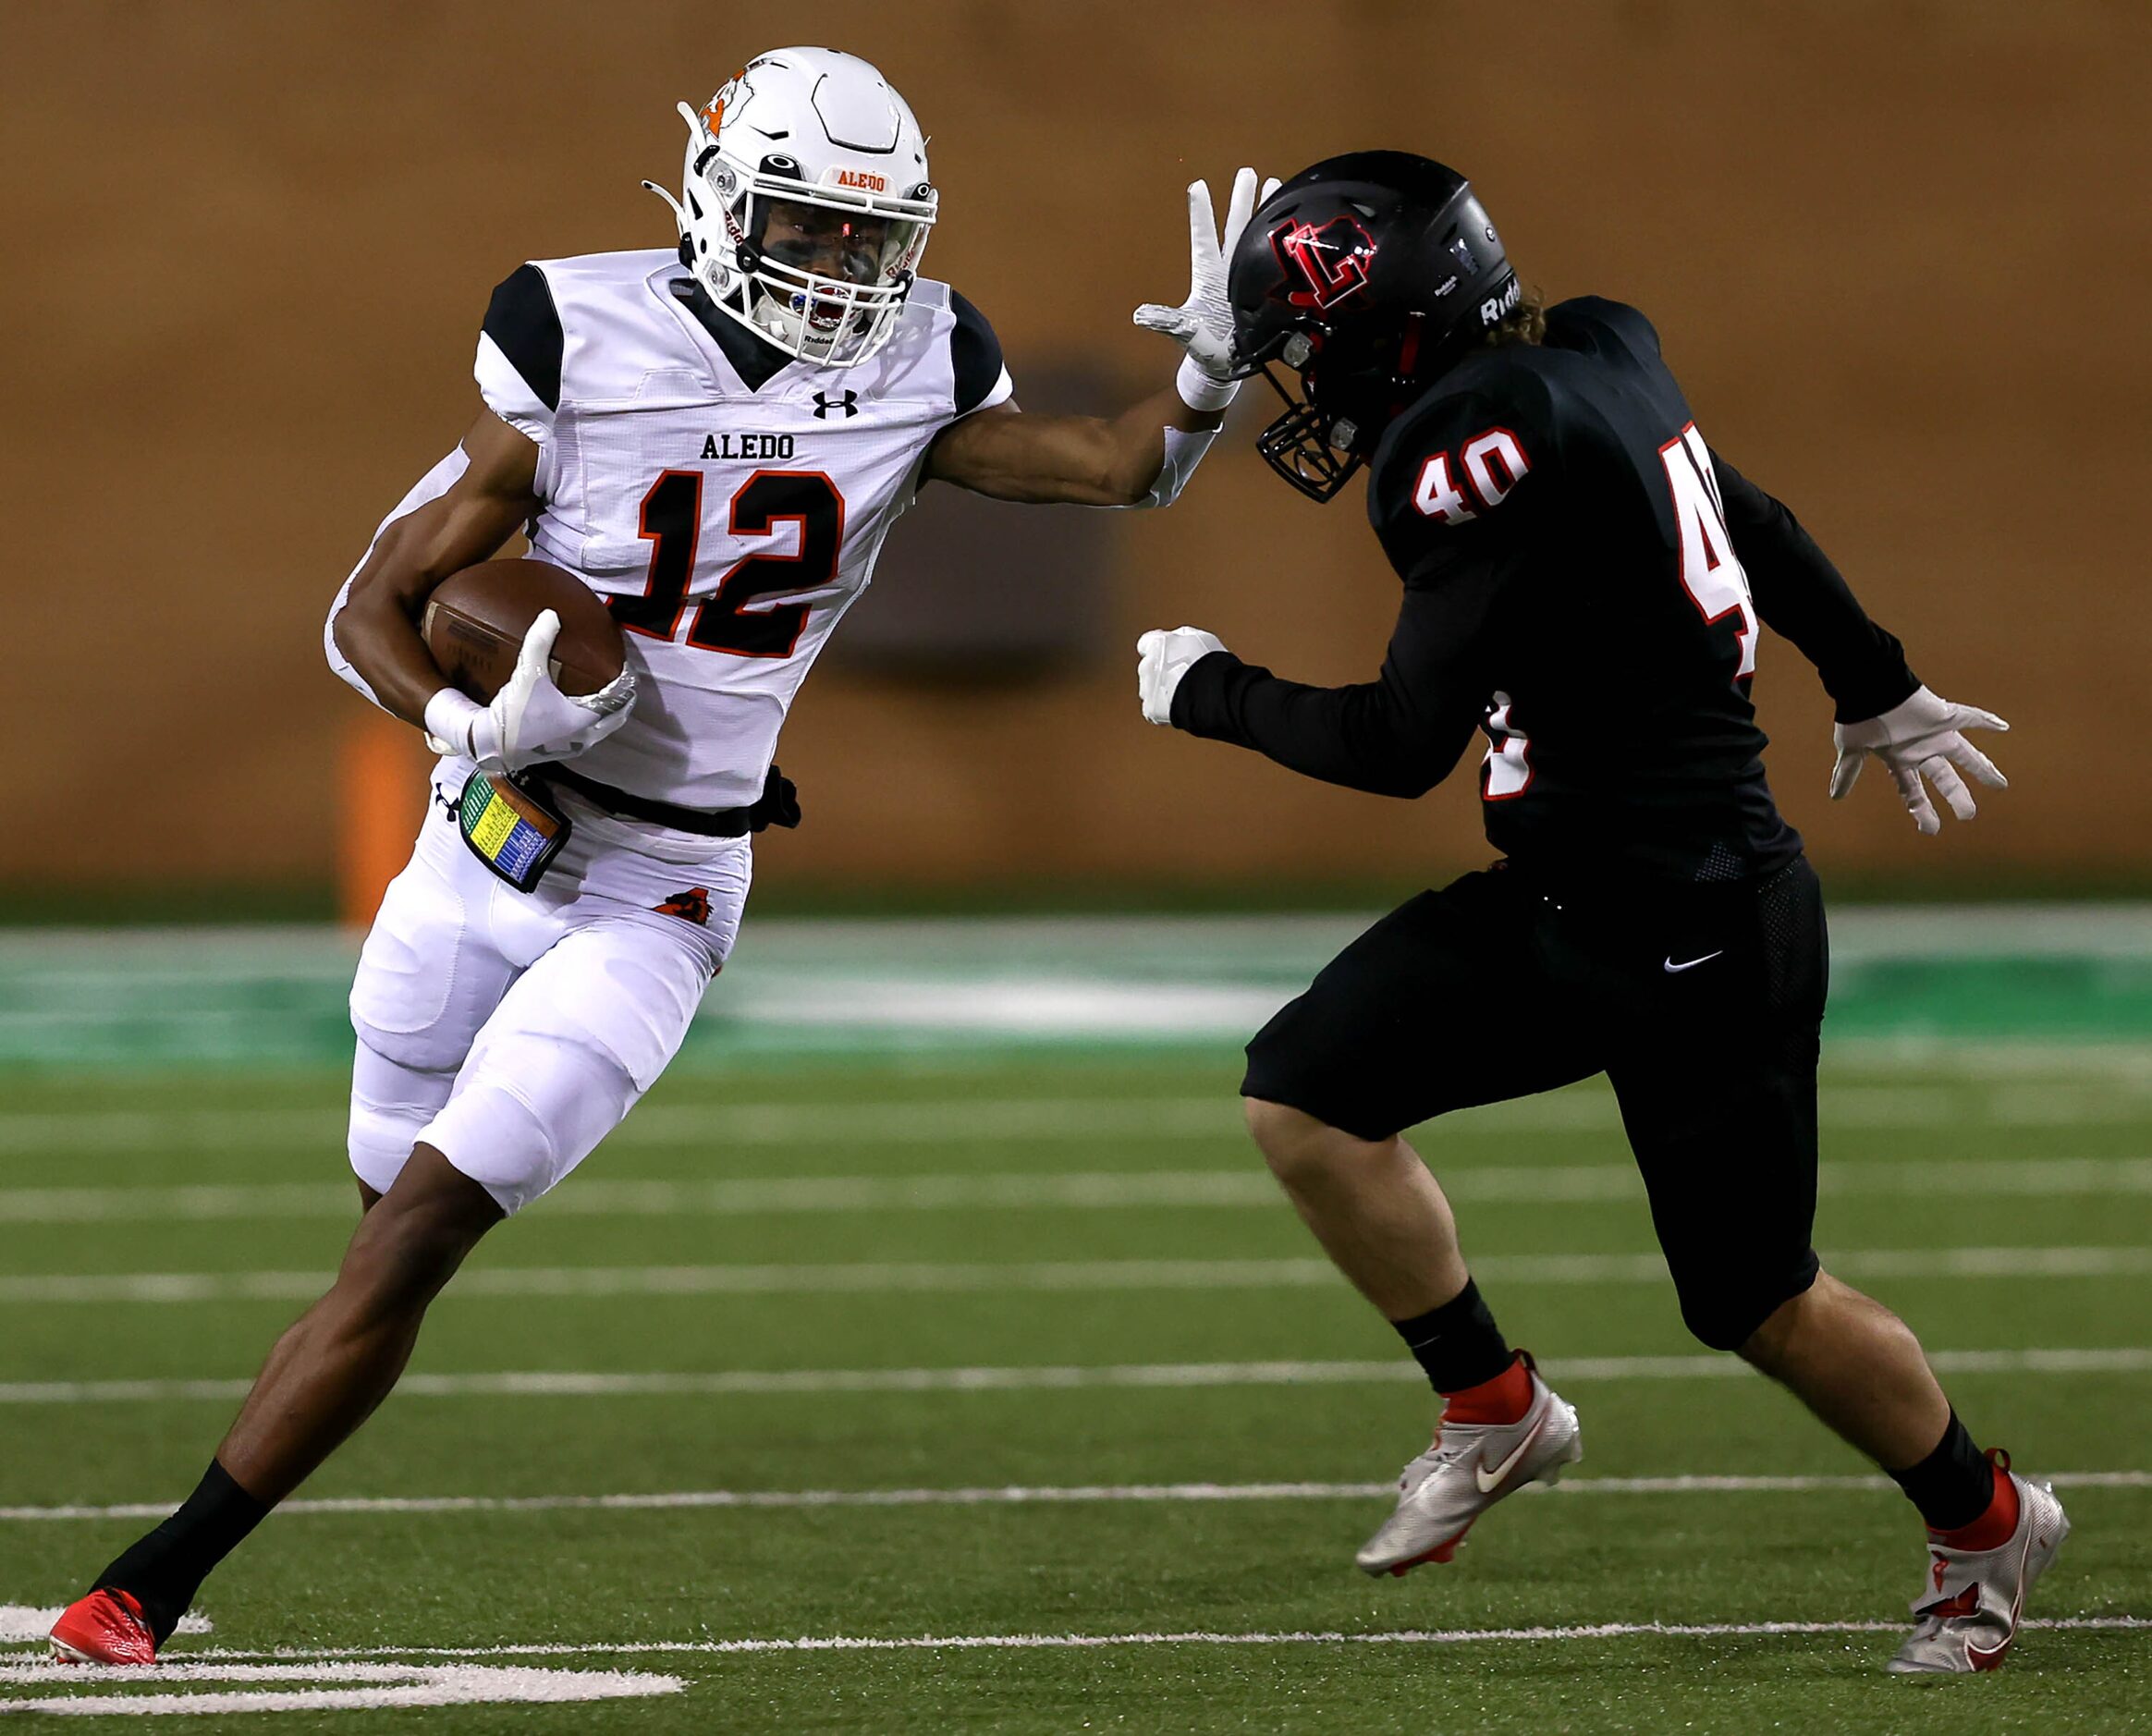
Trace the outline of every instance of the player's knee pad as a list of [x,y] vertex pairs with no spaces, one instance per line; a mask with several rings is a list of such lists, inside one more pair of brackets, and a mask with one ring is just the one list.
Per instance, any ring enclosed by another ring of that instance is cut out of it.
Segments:
[[[507,1063],[508,1056],[557,1051],[574,1070],[616,1069],[627,1076],[638,1094],[655,1082],[681,1044],[714,971],[711,956],[700,941],[641,921],[594,923],[566,936],[535,964],[483,1030],[473,1052],[475,1064]],[[525,1070],[519,1060],[513,1064],[518,1077]]]
[[509,1216],[556,1186],[623,1119],[641,1094],[639,1084],[618,1059],[595,1042],[557,1040],[491,1044],[476,1056],[450,1100],[419,1135],[458,1169],[483,1186]]
[[1806,1252],[1805,1258],[1782,1268],[1768,1265],[1740,1266],[1715,1262],[1704,1266],[1671,1263],[1683,1323],[1692,1335],[1711,1350],[1728,1352],[1739,1351],[1779,1307],[1812,1286],[1819,1267],[1813,1251]]
[[454,1073],[518,972],[487,925],[475,920],[440,852],[461,846],[439,839],[431,823],[411,862],[389,886],[362,947],[349,995],[349,1016],[360,1043],[397,1064],[426,1072]]
[[439,1025],[413,1031],[399,1031],[382,1026],[362,1016],[354,1002],[352,1023],[360,1052],[370,1052],[390,1066],[416,1074],[441,1075],[452,1079],[470,1048],[471,1033]]
[[348,1143],[350,1163],[359,1179],[376,1192],[385,1193],[402,1169],[421,1132],[450,1099],[455,1070],[431,1071],[401,1063],[375,1048],[361,1035],[354,1055]]

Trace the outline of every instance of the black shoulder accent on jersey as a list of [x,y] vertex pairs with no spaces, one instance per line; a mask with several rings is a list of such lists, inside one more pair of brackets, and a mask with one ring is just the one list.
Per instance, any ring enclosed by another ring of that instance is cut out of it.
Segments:
[[498,286],[492,295],[483,329],[548,410],[558,410],[564,347],[564,329],[547,281],[536,265],[525,263]]
[[727,360],[751,391],[757,391],[794,359],[761,338],[720,310],[699,283],[691,278],[672,279],[667,286],[670,293],[689,310],[724,353]]
[[956,323],[950,340],[954,377],[956,415],[960,418],[977,409],[997,383],[1005,363],[997,337],[983,314],[966,299],[951,287],[950,305]]

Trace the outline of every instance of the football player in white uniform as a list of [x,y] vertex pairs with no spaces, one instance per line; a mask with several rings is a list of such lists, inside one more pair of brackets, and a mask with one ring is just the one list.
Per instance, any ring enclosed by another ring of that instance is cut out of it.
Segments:
[[[735,936],[750,880],[752,832],[798,818],[772,757],[787,709],[815,656],[868,581],[884,536],[923,483],[936,479],[1004,499],[1120,507],[1168,505],[1203,456],[1232,393],[1223,263],[1258,195],[1253,170],[1239,173],[1221,237],[1204,185],[1189,189],[1193,270],[1186,301],[1138,309],[1137,323],[1174,336],[1184,351],[1176,383],[1113,420],[1020,413],[994,331],[962,296],[917,272],[939,208],[921,129],[901,97],[863,60],[801,47],[754,59],[688,120],[684,181],[675,247],[525,263],[495,289],[477,348],[481,410],[460,443],[396,507],[335,601],[324,639],[336,672],[375,703],[430,735],[436,801],[366,941],[350,999],[356,1045],[348,1148],[366,1210],[332,1289],[282,1336],[194,1496],[108,1567],[53,1630],[59,1656],[103,1663],[151,1662],[211,1569],[363,1421],[399,1378],[428,1304],[487,1229],[559,1183],[624,1117],[670,1059]],[[414,624],[432,589],[527,528],[534,555],[581,578],[610,606],[629,646],[626,670],[597,694],[569,697],[546,673],[557,617],[540,615],[512,679],[486,706],[446,685]],[[462,798],[473,777],[514,782],[570,824],[556,857],[534,877]]]

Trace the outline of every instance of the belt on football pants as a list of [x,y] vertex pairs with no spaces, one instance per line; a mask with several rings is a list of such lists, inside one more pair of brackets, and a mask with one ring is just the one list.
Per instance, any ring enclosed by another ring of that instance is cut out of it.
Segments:
[[560,763],[544,763],[529,768],[524,778],[545,787],[567,789],[609,813],[703,837],[738,837],[764,830],[767,826],[797,827],[801,813],[795,785],[772,764],[760,797],[748,806],[724,810],[701,810],[640,797],[587,776]]

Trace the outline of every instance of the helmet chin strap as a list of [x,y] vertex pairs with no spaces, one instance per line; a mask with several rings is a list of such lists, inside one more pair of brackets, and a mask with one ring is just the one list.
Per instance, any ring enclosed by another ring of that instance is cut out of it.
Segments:
[[1416,384],[1415,375],[1424,324],[1424,315],[1413,311],[1408,313],[1400,346],[1398,372],[1401,379],[1408,383]]

